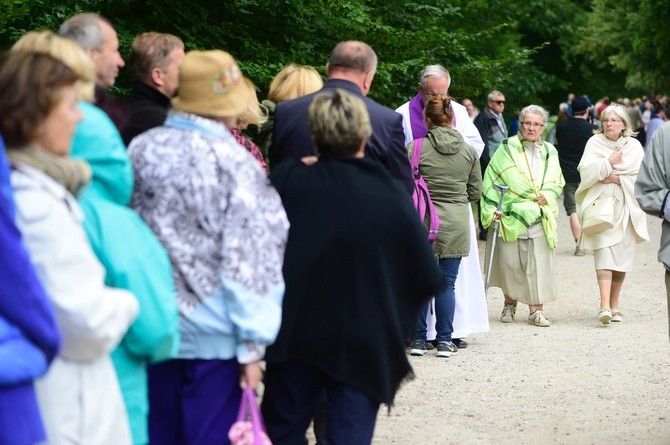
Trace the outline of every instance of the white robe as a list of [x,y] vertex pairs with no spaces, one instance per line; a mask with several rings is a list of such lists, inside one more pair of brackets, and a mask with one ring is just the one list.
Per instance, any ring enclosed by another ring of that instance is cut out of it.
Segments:
[[[474,218],[470,218],[470,251],[468,256],[462,258],[455,286],[456,305],[454,317],[452,338],[464,338],[473,333],[488,332],[489,328],[488,311],[482,273],[480,264],[477,237],[477,230],[474,223]],[[452,107],[456,121],[456,128],[479,157],[482,153],[485,145],[481,138],[479,132],[470,118],[465,107],[452,100]],[[409,101],[395,110],[403,117],[403,128],[406,145],[414,139],[412,133],[409,117]],[[429,310],[427,318],[427,339],[431,340],[436,338],[435,321],[435,315]]]

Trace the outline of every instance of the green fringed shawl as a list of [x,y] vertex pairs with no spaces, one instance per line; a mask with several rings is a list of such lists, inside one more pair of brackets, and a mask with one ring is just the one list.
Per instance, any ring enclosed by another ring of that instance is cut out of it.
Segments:
[[[559,163],[557,151],[553,145],[544,142],[541,156],[543,167],[541,175],[533,182],[524,148],[518,136],[513,136],[503,141],[492,158],[484,175],[480,211],[482,223],[485,227],[491,226],[501,193],[493,188],[494,184],[505,185],[509,187],[503,202],[500,229],[501,236],[507,243],[515,240],[540,218],[549,249],[555,249],[557,238],[557,231],[558,199],[565,183]],[[548,203],[541,207],[535,200],[541,193]]]

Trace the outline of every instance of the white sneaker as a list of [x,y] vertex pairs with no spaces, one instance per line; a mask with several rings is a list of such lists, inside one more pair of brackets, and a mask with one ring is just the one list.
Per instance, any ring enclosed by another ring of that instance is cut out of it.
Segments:
[[506,323],[510,323],[514,321],[515,317],[516,305],[505,304],[501,315],[501,322]]
[[530,314],[528,318],[528,322],[529,324],[541,327],[547,327],[551,325],[550,321],[547,319],[541,310],[537,310],[532,314]]

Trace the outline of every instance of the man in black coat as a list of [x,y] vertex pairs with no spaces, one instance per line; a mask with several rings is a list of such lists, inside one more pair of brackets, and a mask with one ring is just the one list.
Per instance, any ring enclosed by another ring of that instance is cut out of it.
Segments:
[[[580,175],[577,169],[583,154],[587,141],[593,136],[593,132],[597,127],[587,121],[590,104],[586,98],[580,97],[572,100],[572,107],[573,117],[568,120],[556,124],[556,142],[560,164],[566,183],[563,190],[565,211],[570,218],[571,231],[576,242],[579,238],[581,233],[581,226],[576,213],[575,193],[581,180]],[[576,246],[575,255],[584,256],[584,251]]]
[[179,83],[179,69],[185,56],[183,41],[174,35],[154,32],[148,32],[138,35],[133,42],[130,59],[131,69],[136,80],[133,89],[132,98],[128,106],[129,114],[129,122],[122,132],[124,143],[128,146],[134,137],[152,128],[162,125],[166,118],[171,102],[177,91]]
[[[404,137],[402,125],[402,117],[394,111],[366,97],[371,87],[377,64],[377,56],[370,46],[361,41],[345,41],[338,44],[331,53],[326,69],[328,79],[321,91],[334,88],[341,88],[363,99],[369,114],[373,132],[365,147],[365,157],[382,163],[393,177],[401,181],[409,194],[413,191],[413,183],[409,162],[404,145]],[[277,104],[272,142],[269,151],[270,163],[273,168],[284,160],[290,158],[299,158],[316,154],[309,130],[307,111],[315,93],[295,99]]]

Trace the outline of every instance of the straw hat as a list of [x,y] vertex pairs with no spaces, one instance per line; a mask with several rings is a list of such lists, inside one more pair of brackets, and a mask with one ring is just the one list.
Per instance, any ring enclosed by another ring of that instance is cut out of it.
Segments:
[[236,116],[246,109],[252,101],[256,100],[254,87],[251,81],[246,82],[240,69],[232,56],[222,50],[211,50],[209,51],[189,51],[185,56],[180,69],[178,94],[172,101],[172,106],[177,110],[202,116],[213,117],[229,117]]

